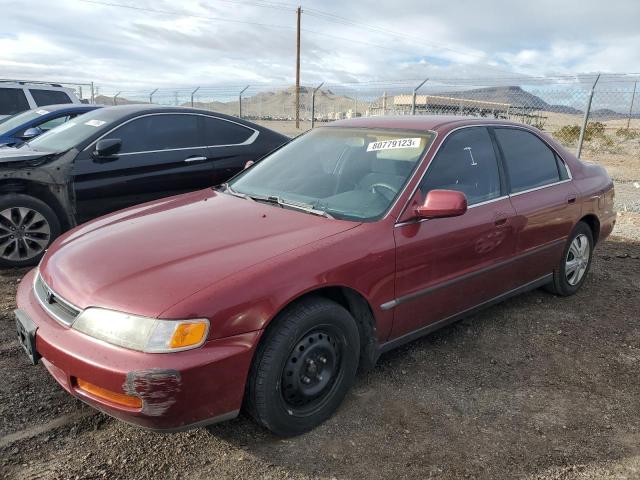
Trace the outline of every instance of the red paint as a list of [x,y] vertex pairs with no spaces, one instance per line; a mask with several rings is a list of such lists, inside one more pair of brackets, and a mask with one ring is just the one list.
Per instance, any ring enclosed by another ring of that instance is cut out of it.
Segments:
[[[378,222],[362,223],[334,220],[253,202],[207,190],[156,201],[105,216],[66,233],[51,246],[40,267],[44,280],[63,298],[81,308],[97,306],[163,318],[209,318],[211,327],[208,341],[201,348],[170,354],[145,354],[101,343],[66,327],[46,315],[32,294],[33,271],[24,278],[18,292],[17,304],[38,324],[36,345],[53,377],[69,392],[116,417],[151,428],[175,428],[239,410],[241,406],[247,374],[263,329],[290,302],[309,292],[328,286],[347,287],[367,300],[375,319],[377,342],[382,343],[469,308],[550,272],[560,259],[563,241],[577,222],[588,214],[599,219],[601,241],[610,233],[616,220],[613,208],[613,184],[602,167],[584,164],[547,136],[527,126],[560,153],[570,169],[574,180],[474,207],[455,217],[417,220],[415,211],[422,202],[412,194],[442,141],[452,129],[475,124],[511,124],[499,121],[417,116],[413,117],[355,119],[332,123],[328,129],[346,126],[433,130],[438,136],[389,213]],[[89,398],[73,387],[74,376],[113,391],[134,392],[161,400],[152,409],[132,411]],[[458,194],[434,194],[421,208],[450,208],[456,213],[466,209]],[[392,308],[380,307],[394,300],[434,286],[432,292]],[[542,251],[535,250],[544,245],[555,245]],[[468,275],[486,268],[481,275]]]

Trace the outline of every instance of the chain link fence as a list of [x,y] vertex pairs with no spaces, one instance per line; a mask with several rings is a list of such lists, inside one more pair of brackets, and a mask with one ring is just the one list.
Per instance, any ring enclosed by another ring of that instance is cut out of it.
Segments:
[[295,86],[287,84],[237,85],[150,89],[133,91],[101,91],[95,102],[108,105],[131,103],[151,103],[165,105],[190,106],[243,117],[292,136],[324,123],[346,118],[386,115],[429,115],[468,116],[510,120],[534,126],[552,135],[565,146],[585,159],[603,163],[616,181],[620,209],[640,211],[640,92],[638,86],[640,75],[592,75],[545,77],[459,78],[433,78],[396,81],[305,85],[300,87],[299,126],[296,126]]

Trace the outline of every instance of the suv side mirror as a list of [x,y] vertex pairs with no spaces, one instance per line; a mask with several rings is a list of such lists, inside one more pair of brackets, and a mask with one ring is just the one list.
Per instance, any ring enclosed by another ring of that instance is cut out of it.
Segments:
[[97,142],[95,149],[93,153],[94,157],[101,159],[107,159],[117,154],[120,150],[122,146],[122,141],[119,139],[102,139]]
[[438,218],[453,217],[463,215],[467,210],[467,201],[466,197],[462,192],[450,190],[437,190],[432,190],[428,193],[423,205],[418,206],[415,210],[416,217],[425,219],[432,218]]
[[22,140],[27,141],[40,135],[44,132],[38,127],[33,127],[25,130],[19,137]]

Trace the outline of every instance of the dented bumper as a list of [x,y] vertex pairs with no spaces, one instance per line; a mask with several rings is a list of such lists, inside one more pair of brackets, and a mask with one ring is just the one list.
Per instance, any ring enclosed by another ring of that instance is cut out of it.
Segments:
[[[42,309],[32,291],[34,270],[21,281],[17,297],[18,308],[36,324],[35,345],[45,367],[63,388],[90,405],[121,420],[155,430],[178,430],[236,417],[241,405],[246,379],[259,332],[253,332],[206,342],[202,347],[182,352],[155,354],[132,351],[96,340],[57,322]],[[140,406],[127,406],[100,394],[101,389],[120,395],[140,398]],[[86,381],[98,389],[86,389],[81,386]]]

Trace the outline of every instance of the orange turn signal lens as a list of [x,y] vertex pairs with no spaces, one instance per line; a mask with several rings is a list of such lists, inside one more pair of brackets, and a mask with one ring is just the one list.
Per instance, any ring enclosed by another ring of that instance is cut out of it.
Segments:
[[77,386],[82,390],[98,398],[106,400],[111,402],[117,404],[132,408],[142,408],[142,400],[138,397],[122,393],[114,392],[90,383],[77,377]]
[[208,323],[204,321],[197,322],[184,322],[179,324],[176,328],[168,345],[172,348],[183,348],[199,344],[203,341],[207,331]]

